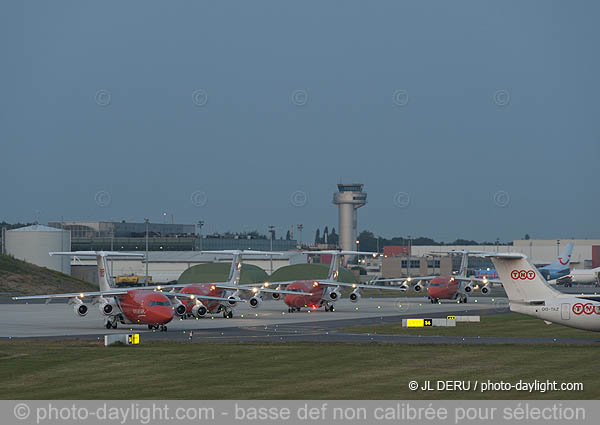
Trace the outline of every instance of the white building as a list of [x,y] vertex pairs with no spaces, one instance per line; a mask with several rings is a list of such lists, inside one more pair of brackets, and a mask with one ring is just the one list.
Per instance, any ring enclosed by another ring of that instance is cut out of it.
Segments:
[[600,239],[565,239],[537,240],[532,239],[528,240],[514,240],[512,245],[482,245],[474,246],[470,245],[418,246],[412,246],[412,255],[416,256],[420,256],[432,253],[441,252],[452,250],[470,250],[500,252],[517,252],[525,254],[536,264],[549,264],[559,255],[558,253],[570,242],[574,242],[574,248],[571,261],[572,263],[571,268],[578,268],[591,267],[593,256],[593,246],[600,246]]
[[5,233],[5,245],[6,253],[16,258],[39,266],[44,267],[67,274],[71,273],[69,257],[60,256],[50,256],[48,252],[57,251],[70,251],[71,247],[71,240],[69,231],[54,228],[41,225],[33,225],[16,229],[8,230]]

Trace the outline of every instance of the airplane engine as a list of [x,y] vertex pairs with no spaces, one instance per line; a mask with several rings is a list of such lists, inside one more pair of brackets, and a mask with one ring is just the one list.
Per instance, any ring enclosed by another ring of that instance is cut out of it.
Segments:
[[262,302],[262,297],[259,295],[254,295],[253,297],[249,299],[249,303],[251,308],[255,308],[259,307]]
[[192,309],[192,314],[196,317],[201,318],[205,316],[208,312],[208,310],[202,303],[198,302]]
[[174,311],[176,315],[181,317],[185,315],[187,311],[187,309],[186,307],[181,301],[177,300],[173,300],[173,303]]
[[[281,298],[281,294],[279,293],[273,292],[272,294],[272,298],[276,300],[279,300]],[[279,286],[275,289],[277,290],[281,290],[282,288],[283,287]]]
[[114,300],[113,299],[109,299],[109,300],[104,299],[98,306],[101,313],[106,316],[111,316],[114,312],[116,310],[117,306]]
[[491,288],[490,288],[489,284],[485,284],[487,285],[484,285],[481,289],[482,294],[486,294],[486,295],[490,293]]
[[420,281],[415,284],[414,289],[416,292],[420,292],[423,288],[423,286],[422,286]]
[[240,299],[235,296],[232,295],[228,297],[228,299],[227,303],[232,306],[236,305],[236,304],[239,300]]
[[341,297],[341,293],[338,287],[334,289],[330,290],[327,295],[330,300],[332,301],[336,301]]
[[361,297],[361,295],[359,291],[358,290],[354,290],[349,296],[350,301],[354,303],[358,302],[358,301]]
[[464,287],[464,291],[467,293],[468,293],[472,292],[473,288],[471,284],[469,283]]
[[76,299],[72,301],[74,305],[73,307],[74,311],[78,316],[82,317],[86,316],[88,312],[88,308],[80,299],[76,298]]

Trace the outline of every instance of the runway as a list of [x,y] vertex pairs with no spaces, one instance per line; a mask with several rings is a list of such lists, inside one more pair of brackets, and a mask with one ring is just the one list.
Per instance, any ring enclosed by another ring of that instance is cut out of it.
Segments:
[[508,343],[531,344],[549,343],[556,344],[600,344],[600,340],[577,339],[523,338],[473,338],[429,336],[426,331],[421,335],[392,335],[351,333],[341,329],[356,325],[373,325],[398,322],[407,317],[444,317],[448,315],[484,315],[508,312],[507,298],[471,297],[469,304],[459,304],[455,302],[445,302],[441,304],[430,304],[424,297],[414,298],[378,298],[364,299],[355,304],[343,299],[336,303],[336,311],[332,313],[316,310],[288,313],[285,304],[275,301],[266,301],[257,309],[252,309],[245,303],[236,308],[234,319],[225,319],[218,315],[196,320],[175,320],[168,324],[168,332],[149,331],[146,327],[121,325],[115,330],[108,330],[103,327],[104,318],[94,307],[86,317],[77,317],[71,307],[63,303],[51,304],[0,304],[0,338],[40,338],[61,339],[68,338],[101,339],[108,333],[136,332],[142,334],[143,340],[163,340],[201,342],[291,342],[295,341],[318,342],[354,342],[409,343],[504,344]]
[[[326,322],[349,321],[345,326],[353,324],[358,320],[368,318],[373,319],[395,317],[400,319],[407,316],[442,315],[463,311],[476,312],[483,310],[504,311],[508,305],[505,298],[472,297],[469,304],[460,304],[453,302],[432,305],[424,297],[414,298],[399,297],[401,298],[380,298],[364,299],[355,304],[345,300],[336,302],[336,312],[326,312],[322,309],[288,313],[287,307],[283,302],[273,301],[264,301],[258,309],[251,309],[247,303],[240,304],[234,311],[234,319],[225,319],[220,315],[208,316],[202,319],[174,320],[168,324],[168,335],[190,330],[197,331],[237,328],[243,329],[271,327],[278,325],[322,326]],[[87,316],[79,317],[73,311],[72,307],[64,303],[38,304],[11,303],[0,305],[0,337],[4,338],[77,336],[86,335],[103,335],[109,332],[120,332],[131,329],[141,332],[152,333],[144,326],[119,325],[121,330],[108,330],[103,327],[104,318],[98,309],[92,306]]]

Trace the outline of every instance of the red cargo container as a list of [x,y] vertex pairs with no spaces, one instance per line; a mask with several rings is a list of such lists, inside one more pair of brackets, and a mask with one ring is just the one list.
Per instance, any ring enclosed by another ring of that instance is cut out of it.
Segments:
[[410,247],[408,246],[384,246],[384,256],[388,257],[392,257],[410,254]]
[[320,257],[321,264],[331,264],[332,258],[333,257],[332,254],[321,254]]
[[600,267],[600,245],[593,245],[592,248],[592,268]]

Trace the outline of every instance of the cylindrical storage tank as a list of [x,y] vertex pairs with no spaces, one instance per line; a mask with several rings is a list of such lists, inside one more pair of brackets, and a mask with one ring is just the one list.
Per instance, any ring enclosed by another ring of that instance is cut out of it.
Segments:
[[50,256],[48,252],[57,251],[71,251],[71,241],[70,232],[60,229],[39,225],[34,225],[6,231],[6,252],[16,258],[39,266],[44,267],[67,274],[70,274],[71,269],[70,264],[70,257],[66,256]]

